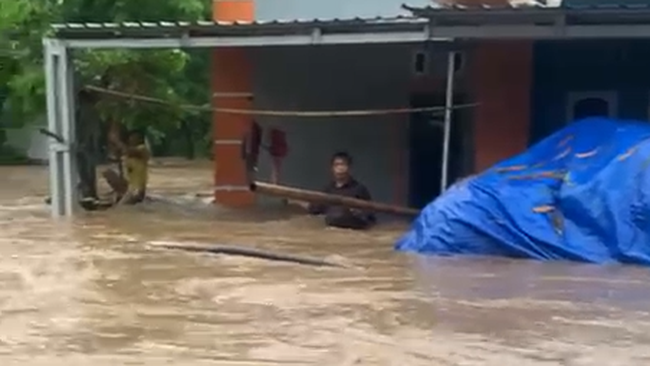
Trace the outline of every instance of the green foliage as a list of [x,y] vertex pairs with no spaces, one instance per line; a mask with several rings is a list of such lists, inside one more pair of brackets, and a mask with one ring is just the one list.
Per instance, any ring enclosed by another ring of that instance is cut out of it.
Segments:
[[[42,49],[42,37],[47,35],[50,24],[62,22],[104,22],[182,20],[192,21],[210,18],[211,0],[0,0],[0,95],[6,95],[4,103],[0,100],[0,110],[14,126],[24,124],[34,120],[45,111],[45,95]],[[91,84],[111,88],[130,93],[150,96],[170,101],[171,106],[149,104],[97,94],[92,100],[92,106],[99,114],[103,123],[118,122],[134,127],[146,129],[155,144],[162,144],[164,140],[180,135],[182,121],[188,121],[192,134],[202,137],[208,130],[210,114],[199,115],[181,110],[178,106],[185,103],[196,104],[207,102],[209,97],[208,56],[206,52],[178,50],[145,50],[139,51],[118,50],[114,51],[82,51],[75,53],[75,66],[79,86]]]
[[45,106],[44,99],[44,79],[42,63],[42,48],[41,37],[47,29],[50,21],[57,13],[57,2],[49,0],[0,0],[0,84],[5,90],[6,99],[0,112],[11,112],[10,121],[23,121],[32,119],[38,114],[42,113]]
[[30,159],[22,152],[15,148],[9,145],[5,144],[0,146],[0,165],[23,165],[31,163]]

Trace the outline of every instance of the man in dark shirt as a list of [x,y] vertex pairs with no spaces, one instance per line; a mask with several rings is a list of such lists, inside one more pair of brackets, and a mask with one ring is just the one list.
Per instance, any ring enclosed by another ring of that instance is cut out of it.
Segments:
[[[333,155],[331,160],[332,180],[323,190],[324,193],[338,195],[365,200],[371,200],[371,196],[367,188],[352,177],[350,170],[352,159],[348,153],[342,152],[338,152]],[[375,217],[371,212],[355,209],[351,209],[339,206],[312,203],[308,207],[309,213],[313,215],[325,214],[325,221],[328,226],[357,230],[366,229],[373,225],[376,221]]]

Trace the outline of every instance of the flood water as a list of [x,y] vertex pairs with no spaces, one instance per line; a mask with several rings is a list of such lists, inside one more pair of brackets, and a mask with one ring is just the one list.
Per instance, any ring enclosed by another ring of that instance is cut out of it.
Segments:
[[[43,200],[47,193],[47,173],[45,167],[0,167],[0,365],[97,365],[399,365],[568,365],[572,366],[649,365],[650,353],[650,276],[647,269],[631,267],[603,267],[558,263],[554,264],[488,259],[440,259],[415,257],[393,252],[391,246],[405,226],[393,223],[364,234],[323,228],[320,220],[273,210],[234,213],[205,206],[191,194],[211,189],[210,165],[153,167],[152,193],[166,197],[167,201],[83,215],[72,220],[52,221]],[[321,268],[248,258],[179,252],[149,246],[156,242],[236,244],[325,258],[347,264],[349,268]]]

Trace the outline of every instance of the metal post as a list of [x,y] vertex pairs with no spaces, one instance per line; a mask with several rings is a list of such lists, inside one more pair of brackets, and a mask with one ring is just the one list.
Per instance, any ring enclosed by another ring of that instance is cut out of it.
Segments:
[[[49,131],[60,136],[60,115],[58,106],[57,89],[60,58],[59,48],[49,40],[45,39],[43,43],[44,45],[44,60],[46,84],[47,119]],[[50,186],[51,208],[52,216],[56,217],[63,216],[64,212],[63,198],[65,194],[63,190],[63,184],[62,180],[63,174],[63,164],[60,155],[60,143],[54,139],[48,139],[49,145],[49,164]]]
[[442,166],[440,187],[441,193],[447,189],[448,181],[449,152],[451,132],[451,123],[453,103],[454,85],[455,57],[455,52],[451,50],[448,54],[447,81],[446,86],[446,97],[445,106],[444,123],[443,146]]
[[76,207],[77,197],[77,180],[78,176],[76,166],[76,156],[74,148],[76,144],[76,131],[75,121],[76,113],[74,83],[74,70],[69,52],[65,47],[61,47],[58,78],[59,94],[60,101],[59,106],[61,114],[61,129],[60,134],[64,139],[66,145],[62,151],[63,169],[63,185],[64,197],[63,199],[65,216],[72,216]]

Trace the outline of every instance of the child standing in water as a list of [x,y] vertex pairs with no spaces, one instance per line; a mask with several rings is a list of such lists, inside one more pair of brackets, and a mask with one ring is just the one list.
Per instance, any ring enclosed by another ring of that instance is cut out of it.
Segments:
[[127,143],[123,143],[115,133],[111,133],[109,137],[111,143],[116,147],[120,154],[125,168],[125,179],[121,178],[114,170],[106,170],[103,175],[109,185],[113,189],[116,194],[116,201],[120,204],[136,204],[145,200],[148,180],[148,165],[150,157],[150,153],[145,143],[143,135],[136,131],[131,131],[128,136]]

